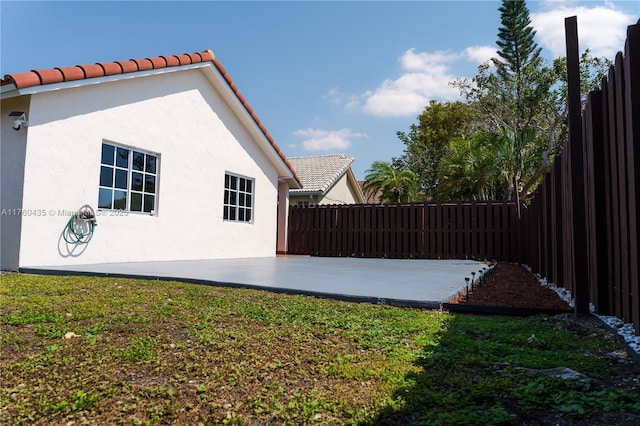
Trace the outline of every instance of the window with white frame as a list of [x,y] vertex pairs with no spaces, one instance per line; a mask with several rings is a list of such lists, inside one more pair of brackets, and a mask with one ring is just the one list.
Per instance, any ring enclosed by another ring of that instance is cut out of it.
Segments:
[[158,180],[158,155],[117,145],[112,143],[102,143],[100,175],[98,209],[104,209],[121,210],[153,214],[156,207]]
[[225,178],[224,196],[223,219],[227,221],[248,222],[252,222],[254,180],[249,178],[226,173]]

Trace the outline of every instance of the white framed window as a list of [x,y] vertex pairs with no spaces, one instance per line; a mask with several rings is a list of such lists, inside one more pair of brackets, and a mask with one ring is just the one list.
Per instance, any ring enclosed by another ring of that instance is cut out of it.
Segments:
[[158,155],[153,153],[130,148],[104,141],[102,145],[98,203],[98,209],[121,210],[153,214],[155,210],[157,202],[158,174]]
[[223,221],[232,221],[252,223],[253,217],[254,179],[227,173],[225,175],[224,192]]

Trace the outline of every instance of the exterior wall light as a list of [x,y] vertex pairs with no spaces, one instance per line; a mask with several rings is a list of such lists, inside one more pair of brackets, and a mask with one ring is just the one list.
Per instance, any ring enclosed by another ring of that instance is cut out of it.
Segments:
[[7,116],[15,118],[12,122],[12,128],[17,131],[22,130],[20,129],[24,128],[28,127],[28,122],[26,119],[25,113],[21,111],[13,111]]

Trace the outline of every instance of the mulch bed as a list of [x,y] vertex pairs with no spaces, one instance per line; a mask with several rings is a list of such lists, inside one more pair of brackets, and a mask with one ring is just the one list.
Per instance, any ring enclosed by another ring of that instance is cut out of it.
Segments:
[[536,277],[523,266],[518,264],[504,263],[497,263],[490,275],[474,285],[473,289],[469,288],[468,295],[464,290],[445,305],[456,305],[511,308],[528,310],[568,311],[572,308],[552,290],[541,285]]

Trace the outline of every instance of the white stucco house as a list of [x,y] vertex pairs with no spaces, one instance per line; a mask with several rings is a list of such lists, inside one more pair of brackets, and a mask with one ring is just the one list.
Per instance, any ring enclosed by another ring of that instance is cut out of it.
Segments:
[[303,188],[292,188],[290,192],[290,201],[291,205],[303,206],[335,204],[363,204],[365,200],[362,190],[354,176],[351,166],[355,159],[347,157],[343,154],[331,155],[312,156],[302,157],[290,157],[289,159],[303,184]]
[[[1,111],[0,232],[2,270],[15,270],[21,267],[143,261],[184,260],[275,256],[277,251],[285,251],[289,188],[301,188],[301,180],[213,53],[209,50],[196,53],[48,69],[5,75],[0,86]],[[75,214],[85,204],[95,213],[96,227],[87,216]]]

